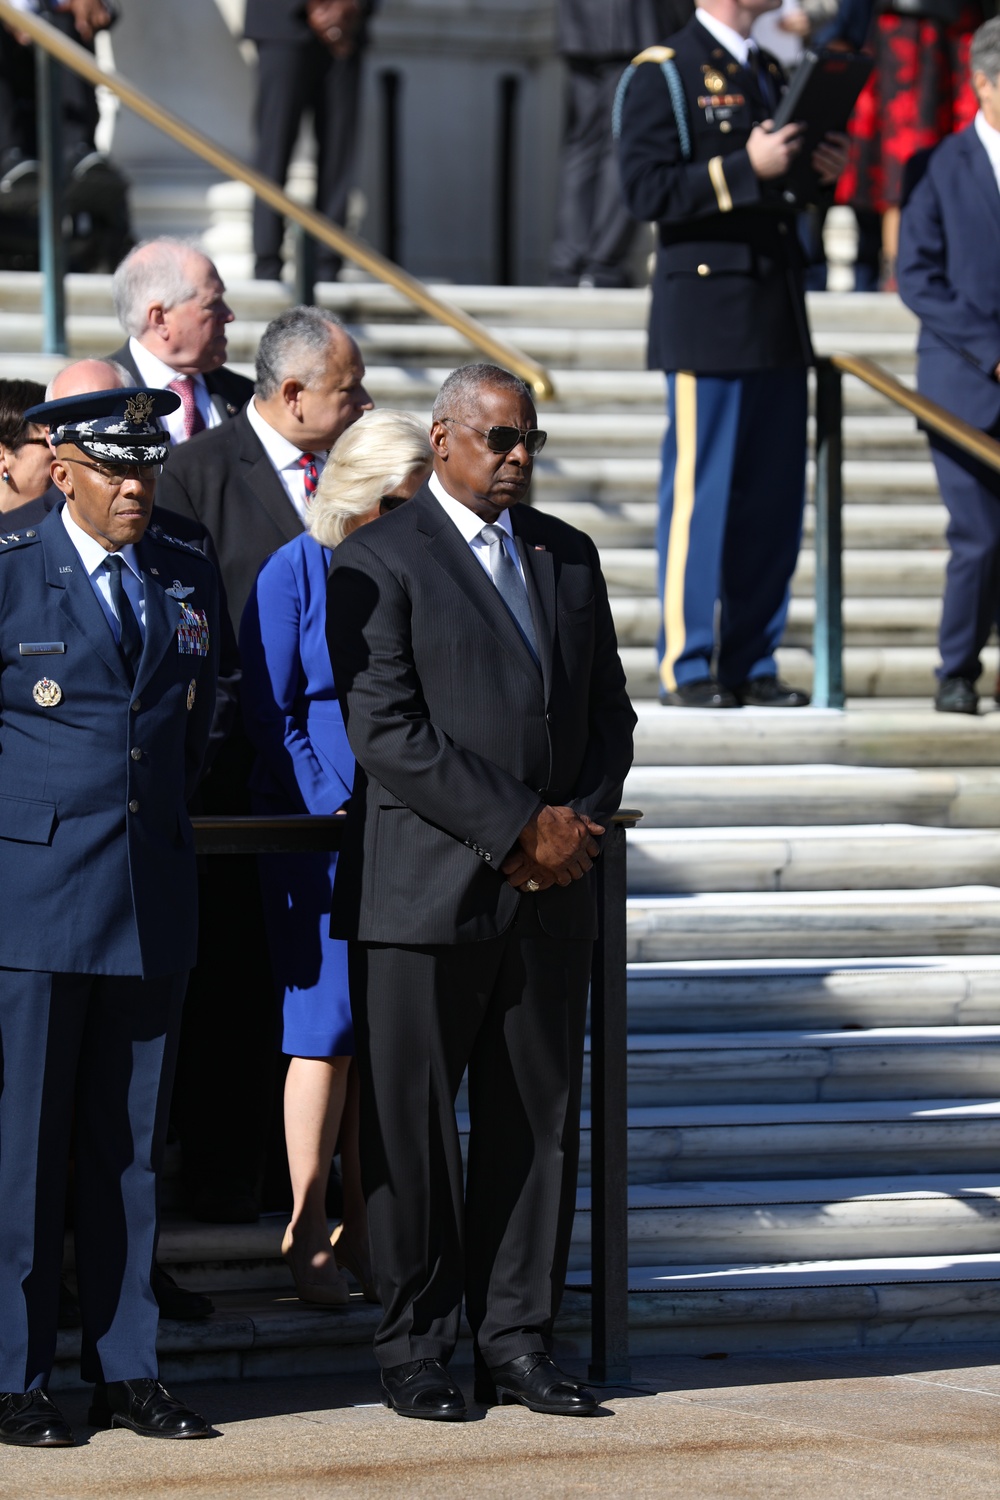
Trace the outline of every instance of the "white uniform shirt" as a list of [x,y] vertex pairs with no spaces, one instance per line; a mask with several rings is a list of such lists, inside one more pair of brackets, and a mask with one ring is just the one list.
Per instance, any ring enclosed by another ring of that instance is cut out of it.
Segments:
[[[105,547],[81,528],[71,517],[68,505],[63,505],[61,512],[62,521],[79,557],[116,640],[120,640],[120,623],[112,603],[110,572],[105,565],[110,554]],[[123,561],[122,576],[123,587],[139,623],[143,638],[145,637],[145,595],[144,586],[134,546],[129,543],[117,552]]]

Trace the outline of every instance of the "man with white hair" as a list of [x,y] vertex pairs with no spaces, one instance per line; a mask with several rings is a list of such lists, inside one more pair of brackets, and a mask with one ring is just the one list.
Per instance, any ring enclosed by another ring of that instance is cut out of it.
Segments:
[[253,393],[252,381],[224,366],[227,350],[226,327],[235,317],[225,300],[225,287],[212,261],[191,244],[167,236],[138,244],[122,261],[113,275],[112,292],[116,314],[129,339],[109,357],[122,365],[137,384],[174,390],[180,396],[182,406],[163,421],[174,445],[239,414]]

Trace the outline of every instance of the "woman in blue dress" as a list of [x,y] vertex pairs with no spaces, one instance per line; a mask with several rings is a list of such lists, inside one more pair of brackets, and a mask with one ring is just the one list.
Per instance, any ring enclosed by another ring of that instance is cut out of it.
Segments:
[[[254,811],[267,814],[335,814],[350,798],[354,766],[337,697],[326,639],[326,589],[333,548],[348,534],[411,497],[430,473],[431,451],[425,427],[405,413],[384,410],[368,412],[339,438],[323,471],[304,534],[278,549],[263,565],[243,615],[240,634],[244,719],[258,755],[251,781]],[[283,999],[283,1051],[290,1056],[284,1096],[285,1128],[294,1210],[281,1247],[302,1300],[330,1305],[345,1304],[349,1293],[340,1266],[349,1270],[372,1297],[366,1214],[357,1154],[357,1102],[345,942],[329,937],[330,906],[336,855],[262,855],[260,867],[272,968]],[[344,1195],[344,1221],[330,1240],[324,1196],[339,1137]]]

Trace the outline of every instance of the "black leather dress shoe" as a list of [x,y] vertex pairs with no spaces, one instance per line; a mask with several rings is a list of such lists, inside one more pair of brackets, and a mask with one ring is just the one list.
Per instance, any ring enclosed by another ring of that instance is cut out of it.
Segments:
[[978,712],[978,695],[972,682],[960,677],[943,677],[939,682],[934,702],[935,709],[940,712],[961,713],[975,716]]
[[443,1364],[437,1359],[424,1359],[384,1368],[381,1373],[382,1395],[383,1404],[403,1416],[428,1420],[459,1421],[466,1417],[466,1405],[461,1392],[455,1385]]
[[159,1308],[161,1317],[183,1321],[204,1319],[213,1313],[214,1305],[208,1296],[180,1287],[169,1273],[158,1263],[154,1263],[150,1279],[150,1285]]
[[599,1411],[599,1403],[593,1393],[560,1370],[546,1354],[534,1353],[516,1358],[499,1366],[489,1368],[488,1374],[477,1364],[475,1399],[488,1406],[509,1403],[519,1403],[538,1413],[568,1416],[589,1416]]
[[26,1393],[12,1393],[0,1392],[0,1442],[12,1445],[38,1447],[72,1446],[74,1439],[70,1427],[45,1391],[36,1389]]
[[810,695],[794,688],[776,676],[762,676],[747,681],[735,689],[738,699],[746,706],[785,708],[793,708],[809,706]]
[[170,1395],[159,1381],[145,1378],[136,1380],[113,1382],[95,1387],[94,1399],[89,1412],[90,1425],[103,1428],[125,1427],[142,1436],[177,1439],[206,1437],[213,1435],[213,1429],[204,1419]]
[[729,689],[721,685],[716,679],[710,677],[679,685],[672,691],[661,691],[660,702],[667,706],[714,709],[726,709],[739,707],[739,700]]

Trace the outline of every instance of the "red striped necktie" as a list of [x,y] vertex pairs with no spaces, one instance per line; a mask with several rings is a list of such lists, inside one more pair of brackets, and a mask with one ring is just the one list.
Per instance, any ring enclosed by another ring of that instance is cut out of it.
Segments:
[[298,461],[298,466],[303,470],[305,499],[307,505],[311,504],[316,494],[318,482],[318,471],[315,454],[308,452],[303,452]]
[[196,401],[193,376],[180,376],[169,382],[167,388],[175,392],[180,397],[183,417],[184,441],[205,429],[206,425]]

